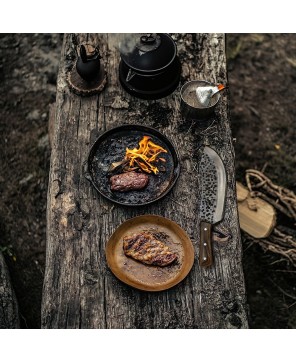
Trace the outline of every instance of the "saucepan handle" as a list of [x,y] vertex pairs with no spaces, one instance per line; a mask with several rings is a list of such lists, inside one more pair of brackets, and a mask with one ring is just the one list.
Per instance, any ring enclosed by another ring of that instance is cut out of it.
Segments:
[[212,225],[209,223],[202,221],[200,225],[200,241],[199,256],[199,260],[200,266],[204,267],[208,267],[211,266],[213,262],[212,247],[211,243],[212,235],[211,228],[212,230]]

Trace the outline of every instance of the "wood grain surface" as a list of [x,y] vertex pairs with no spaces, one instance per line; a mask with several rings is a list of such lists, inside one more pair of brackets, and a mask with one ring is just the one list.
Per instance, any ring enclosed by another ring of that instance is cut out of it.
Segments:
[[[52,149],[47,211],[47,254],[42,309],[42,328],[248,328],[246,299],[241,257],[242,252],[237,210],[234,167],[234,154],[228,109],[228,92],[222,93],[215,117],[207,129],[195,123],[183,120],[180,111],[179,89],[187,80],[200,79],[227,84],[225,49],[225,39],[223,34],[174,34],[182,67],[180,87],[171,95],[161,100],[151,101],[140,100],[127,94],[119,84],[118,69],[119,62],[118,39],[115,34],[65,34],[57,86],[56,113]],[[98,136],[104,131],[120,125],[134,123],[155,127],[166,135],[179,150],[181,165],[181,174],[172,191],[163,199],[154,204],[132,208],[113,204],[99,195],[83,176],[84,166],[90,147]],[[195,262],[188,276],[179,284],[168,290],[155,293],[140,291],[122,283],[110,271],[106,263],[105,246],[109,238],[120,224],[130,218],[145,214],[156,214],[171,219],[184,229],[192,241],[195,251]],[[227,174],[227,184],[225,219],[217,227],[226,228],[231,235],[230,241],[222,244],[213,242],[214,265],[209,268],[201,268],[198,264],[200,223],[198,209],[198,162],[200,155],[200,146],[206,142],[218,152],[224,162]],[[75,48],[82,40],[99,44],[108,78],[106,87],[100,95],[82,98],[70,92],[66,82],[66,73],[74,64],[76,57]]]

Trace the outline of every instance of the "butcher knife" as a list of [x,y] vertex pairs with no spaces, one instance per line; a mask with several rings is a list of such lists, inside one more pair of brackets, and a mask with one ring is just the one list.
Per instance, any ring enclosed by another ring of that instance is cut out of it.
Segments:
[[200,266],[205,267],[211,266],[213,262],[212,247],[212,226],[223,219],[225,202],[226,188],[226,174],[224,165],[220,157],[217,152],[208,146],[204,146],[201,158],[199,164],[199,174],[200,178],[199,197],[200,227],[200,237],[199,260]]

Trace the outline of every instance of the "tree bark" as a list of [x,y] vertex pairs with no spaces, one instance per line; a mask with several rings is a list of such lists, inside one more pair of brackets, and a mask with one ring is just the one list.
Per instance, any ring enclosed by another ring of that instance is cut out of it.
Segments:
[[0,251],[0,329],[15,329],[20,328],[17,300],[15,294],[11,285],[9,273],[5,263],[4,257]]
[[[68,35],[64,39],[57,88],[56,113],[50,170],[47,211],[47,251],[42,310],[42,328],[247,328],[246,299],[241,257],[242,252],[236,200],[234,155],[228,110],[228,93],[223,93],[212,126],[202,130],[196,123],[183,120],[180,111],[179,87],[172,95],[157,101],[144,101],[131,96],[122,89],[118,77],[119,52],[116,46],[116,34],[82,35]],[[136,124],[153,126],[170,138],[179,151],[181,164],[181,174],[171,193],[156,203],[142,207],[131,208],[115,205],[97,194],[83,175],[83,166],[92,143],[104,131],[123,124]],[[153,293],[136,290],[118,281],[107,267],[105,256],[105,245],[114,230],[125,220],[141,214],[158,214],[173,220],[185,230],[191,239],[195,249],[195,263],[190,273],[180,284],[166,291]],[[224,220],[216,226],[216,230],[226,230],[230,236],[225,243],[213,242],[214,265],[210,268],[201,268],[198,263],[199,227],[200,222],[198,210],[198,160],[200,156],[200,147],[206,142],[219,153],[225,165],[228,185]],[[187,80],[200,79],[227,84],[224,34],[174,34],[182,67],[181,85]],[[66,71],[72,67],[76,55],[74,46],[84,40],[99,44],[108,78],[105,90],[99,95],[82,98],[70,92],[66,82]]]

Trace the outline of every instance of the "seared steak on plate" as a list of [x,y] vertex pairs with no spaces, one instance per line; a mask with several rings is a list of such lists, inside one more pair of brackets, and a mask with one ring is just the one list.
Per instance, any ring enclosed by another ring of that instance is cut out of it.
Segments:
[[144,231],[142,232],[136,233],[129,236],[125,236],[123,239],[123,248],[125,255],[133,258],[145,264],[152,265],[162,266],[166,266],[170,264],[177,259],[177,254],[171,251],[162,241],[158,240],[149,232]]

